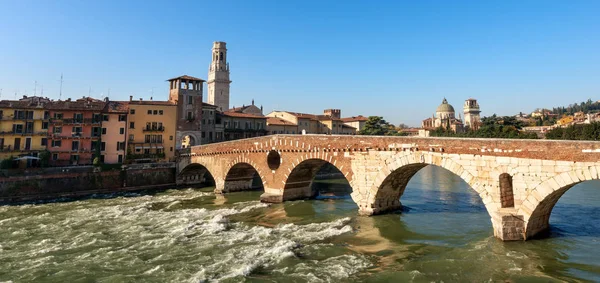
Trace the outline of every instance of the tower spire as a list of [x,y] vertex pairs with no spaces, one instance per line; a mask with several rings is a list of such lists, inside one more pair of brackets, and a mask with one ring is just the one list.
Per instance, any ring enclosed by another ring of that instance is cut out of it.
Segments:
[[225,42],[214,42],[212,50],[212,60],[209,69],[208,80],[207,84],[208,100],[207,98],[208,103],[217,106],[221,111],[225,111],[229,109],[230,87],[231,82],[230,77],[229,65],[227,61],[227,50]]

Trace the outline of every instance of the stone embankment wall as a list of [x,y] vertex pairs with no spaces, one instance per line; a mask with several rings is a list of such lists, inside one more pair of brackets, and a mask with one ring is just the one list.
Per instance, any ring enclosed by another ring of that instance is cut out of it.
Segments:
[[75,170],[60,170],[56,172],[35,175],[0,177],[0,202],[6,203],[24,201],[48,199],[62,197],[72,197],[88,195],[96,193],[107,193],[173,186],[175,182],[176,171],[173,162],[156,166],[148,164],[124,167],[123,170],[114,170],[102,172],[79,172]]

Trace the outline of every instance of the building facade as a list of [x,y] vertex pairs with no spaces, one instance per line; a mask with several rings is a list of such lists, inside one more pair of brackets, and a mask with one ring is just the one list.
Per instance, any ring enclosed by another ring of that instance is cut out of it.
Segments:
[[[341,110],[337,109],[325,109],[323,115],[318,115],[286,111],[273,111],[266,116],[269,117],[282,119],[291,123],[297,126],[297,130],[294,134],[352,134],[356,134],[356,128],[345,124],[341,118]],[[268,132],[279,131],[279,126],[269,130]]]
[[49,162],[51,166],[88,165],[92,164],[95,157],[99,157],[99,153],[101,150],[100,140],[102,131],[101,127],[102,119],[102,113],[106,102],[88,97],[75,100],[68,99],[64,101],[53,101],[47,105],[50,119],[49,131],[48,147],[51,157]]
[[429,130],[432,130],[440,127],[451,130],[455,132],[460,132],[464,131],[464,126],[461,119],[457,119],[455,115],[455,111],[453,106],[449,104],[445,97],[441,104],[437,107],[435,115],[430,118],[426,119],[422,121],[422,128]]
[[207,86],[208,98],[207,102],[218,107],[216,109],[223,112],[229,110],[230,83],[231,85],[229,64],[227,61],[227,51],[225,42],[214,42],[212,50],[212,59],[209,70]]
[[177,105],[177,114],[176,118],[177,124],[176,129],[176,147],[177,149],[200,144],[202,139],[201,137],[202,127],[201,121],[202,119],[202,97],[204,80],[190,76],[186,75],[174,78],[168,80],[170,87],[169,102]]
[[481,122],[480,113],[481,113],[479,105],[476,99],[470,98],[465,101],[463,108],[464,118],[464,126],[472,130],[478,130]]
[[[29,97],[25,96],[19,100],[6,100],[0,101],[0,159],[17,158],[26,156],[37,157],[41,151],[46,150],[48,142],[49,111],[45,108],[50,101],[46,98],[38,97]],[[27,166],[31,166],[37,163],[36,159],[24,159],[23,165]]]
[[124,163],[126,156],[126,146],[128,134],[128,113],[129,111],[128,102],[114,101],[107,101],[107,102],[102,112],[102,124],[100,146],[100,162],[108,164]]
[[145,101],[141,99],[137,101],[130,97],[129,106],[129,114],[127,120],[127,133],[126,156],[127,162],[133,163],[148,162],[162,162],[172,160],[175,154],[176,142],[177,109],[178,105],[168,101]]
[[355,128],[357,133],[363,129],[364,129],[366,122],[368,118],[361,115],[357,116],[355,116],[344,118],[342,118],[342,122],[344,122],[344,124],[352,127]]

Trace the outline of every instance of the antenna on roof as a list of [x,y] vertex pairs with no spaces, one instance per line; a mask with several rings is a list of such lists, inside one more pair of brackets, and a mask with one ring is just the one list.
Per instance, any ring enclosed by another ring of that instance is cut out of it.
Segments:
[[90,85],[88,93],[88,97],[92,96],[91,95],[91,92],[92,90]]
[[34,96],[36,96],[37,92],[37,81],[34,81]]
[[61,72],[60,83],[59,95],[59,99],[60,101],[62,97],[62,93],[63,79],[63,75]]

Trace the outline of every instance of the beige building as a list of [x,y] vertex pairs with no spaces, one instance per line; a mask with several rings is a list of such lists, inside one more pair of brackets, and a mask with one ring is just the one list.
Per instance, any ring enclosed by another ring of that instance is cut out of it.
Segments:
[[127,130],[127,121],[129,109],[128,106],[129,102],[112,101],[108,101],[105,106],[102,112],[103,118],[102,120],[100,162],[110,164],[123,163],[126,156]]
[[298,125],[291,122],[283,119],[281,118],[272,117],[268,117],[266,122],[267,122],[268,135],[269,134],[297,134],[298,132]]
[[234,140],[248,138],[263,136],[267,134],[267,117],[231,111],[220,113],[221,118],[220,119],[223,126],[223,133],[224,141]]
[[170,87],[169,98],[169,102],[177,105],[176,125],[176,149],[182,148],[185,143],[186,147],[201,144],[201,135],[202,127],[201,120],[203,99],[202,98],[204,80],[186,75],[177,77],[168,80]]
[[[341,113],[340,109],[325,109],[323,115],[318,115],[286,111],[273,111],[266,116],[268,117],[279,118],[287,121],[297,126],[298,129],[297,134],[356,134],[356,128],[345,124],[340,117]],[[273,131],[269,129],[269,133]]]
[[449,104],[445,97],[441,104],[437,107],[435,115],[430,118],[426,119],[422,121],[422,128],[430,130],[435,129],[441,127],[448,129],[450,129],[455,132],[461,132],[465,129],[461,119],[457,119],[455,116],[455,111],[453,106]]
[[356,133],[364,129],[366,122],[368,118],[361,115],[357,116],[354,116],[340,119],[344,122],[344,124],[348,126],[350,126],[356,129]]
[[130,96],[129,107],[129,112],[127,132],[127,162],[144,162],[167,161],[172,160],[174,156],[176,143],[176,126],[177,104],[167,101],[143,101],[142,99],[135,101]]

